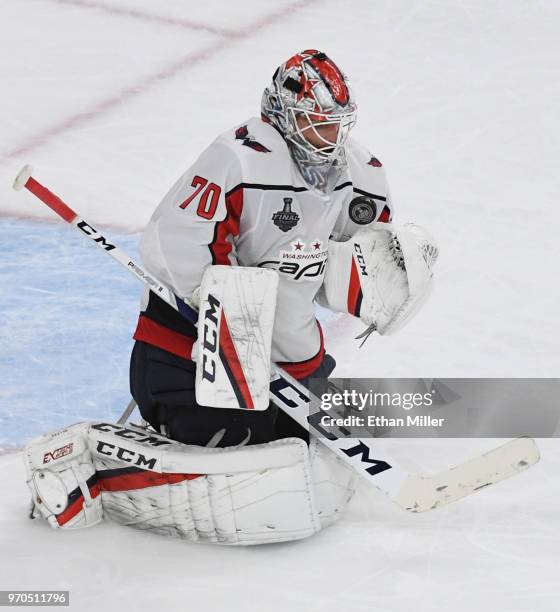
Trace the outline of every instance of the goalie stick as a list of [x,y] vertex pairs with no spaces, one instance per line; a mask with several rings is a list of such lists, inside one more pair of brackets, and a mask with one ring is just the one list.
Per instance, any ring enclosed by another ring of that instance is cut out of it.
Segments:
[[[518,438],[453,468],[432,476],[424,476],[408,472],[373,444],[373,440],[350,438],[347,431],[342,428],[335,434],[322,428],[321,417],[327,414],[321,410],[310,414],[311,399],[315,399],[305,387],[278,366],[272,364],[272,374],[270,384],[270,399],[347,463],[363,478],[383,492],[400,507],[411,512],[421,512],[445,505],[518,473],[535,464],[539,459],[539,452],[534,440],[527,438]],[[191,305],[176,295],[155,277],[150,275],[54,194],[32,177],[32,168],[25,165],[16,178],[13,185],[15,190],[27,189],[67,222],[93,241],[187,319],[196,324],[199,314]]]

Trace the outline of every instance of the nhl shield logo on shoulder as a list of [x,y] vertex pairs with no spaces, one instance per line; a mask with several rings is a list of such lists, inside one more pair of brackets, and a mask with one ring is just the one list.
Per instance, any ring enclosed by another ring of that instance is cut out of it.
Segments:
[[273,222],[281,231],[286,232],[290,230],[296,226],[299,220],[299,215],[291,210],[291,206],[293,198],[286,197],[283,198],[284,206],[282,210],[274,213],[272,217]]

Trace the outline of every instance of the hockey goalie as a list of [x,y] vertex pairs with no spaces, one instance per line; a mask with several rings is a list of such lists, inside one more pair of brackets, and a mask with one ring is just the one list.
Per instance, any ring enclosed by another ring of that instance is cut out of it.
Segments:
[[146,269],[199,311],[198,325],[189,322],[154,292],[146,289],[135,333],[129,384],[145,425],[126,425],[103,422],[80,423],[30,442],[25,455],[34,516],[41,516],[54,527],[65,529],[94,525],[105,517],[126,525],[196,541],[243,545],[287,541],[307,537],[338,519],[357,486],[355,472],[270,401],[271,362],[305,385],[310,378],[327,380],[336,362],[326,351],[322,329],[315,315],[315,303],[360,318],[367,326],[365,333],[389,334],[400,328],[416,313],[429,294],[437,248],[429,234],[416,224],[394,225],[393,207],[382,163],[348,135],[356,120],[357,107],[346,76],[325,53],[306,49],[278,67],[262,97],[261,114],[221,134],[173,186],[154,213],[142,237],[140,251]]

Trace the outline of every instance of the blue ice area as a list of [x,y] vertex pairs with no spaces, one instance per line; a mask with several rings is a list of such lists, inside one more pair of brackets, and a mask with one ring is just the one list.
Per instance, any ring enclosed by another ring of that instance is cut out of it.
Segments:
[[[74,228],[63,223],[26,220],[0,219],[0,242],[2,251],[0,315],[2,322],[0,340],[0,451],[19,448],[33,437],[81,420],[117,418],[129,402],[128,367],[142,286],[121,266],[96,246],[79,235]],[[139,235],[118,233],[105,229],[104,233],[137,261]]]
[[[0,219],[0,242],[2,250],[0,316],[2,323],[0,340],[0,452],[20,448],[31,438],[82,420],[117,419],[130,400],[128,377],[129,358],[133,343],[132,336],[136,324],[142,285],[119,264],[66,223],[11,219]],[[125,234],[99,227],[108,238],[138,262],[138,234]],[[337,316],[318,306],[316,315],[324,326]]]

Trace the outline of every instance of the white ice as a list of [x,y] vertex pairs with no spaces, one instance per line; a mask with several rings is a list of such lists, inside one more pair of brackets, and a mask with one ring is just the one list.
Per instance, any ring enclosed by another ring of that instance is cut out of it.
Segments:
[[[110,0],[2,0],[0,7],[0,225],[3,232],[2,299],[3,327],[0,348],[2,423],[20,423],[22,436],[31,422],[45,430],[88,410],[83,398],[90,396],[92,412],[119,409],[98,397],[126,396],[126,340],[133,328],[138,287],[127,286],[126,316],[110,302],[113,286],[123,295],[117,268],[98,286],[108,305],[103,321],[84,320],[83,307],[92,304],[79,280],[73,283],[74,237],[53,231],[54,215],[29,194],[12,192],[11,182],[22,165],[33,163],[37,177],[55,190],[87,219],[124,235],[141,230],[161,196],[217,133],[258,112],[261,92],[277,64],[299,49],[314,47],[326,50],[351,76],[361,110],[355,133],[385,164],[400,221],[413,220],[429,227],[441,245],[436,291],[421,315],[396,337],[373,337],[359,352],[352,338],[363,326],[345,317],[325,316],[329,349],[338,360],[336,376],[477,377],[556,377],[560,367],[560,329],[557,286],[559,211],[560,4],[553,0],[452,0],[310,0],[265,2]],[[265,610],[485,610],[555,611],[560,593],[558,539],[560,450],[554,440],[541,442],[544,460],[529,472],[426,517],[403,515],[375,492],[361,491],[348,516],[337,526],[311,540],[291,545],[242,550],[190,546],[107,524],[89,531],[62,535],[24,517],[27,500],[20,455],[11,453],[0,460],[1,506],[0,588],[70,588],[73,609]],[[428,471],[452,465],[489,446],[491,441],[390,441],[404,461]],[[110,355],[108,376],[83,378],[79,355],[64,356],[67,328],[81,328],[91,354]],[[33,388],[39,371],[48,370],[53,413],[44,410],[41,422],[30,416],[45,387]],[[50,235],[52,252],[63,257],[54,276],[39,279]],[[91,270],[103,265],[94,250],[79,253],[80,263],[92,258]],[[24,234],[17,218],[43,219]],[[8,442],[12,430],[0,432]]]

